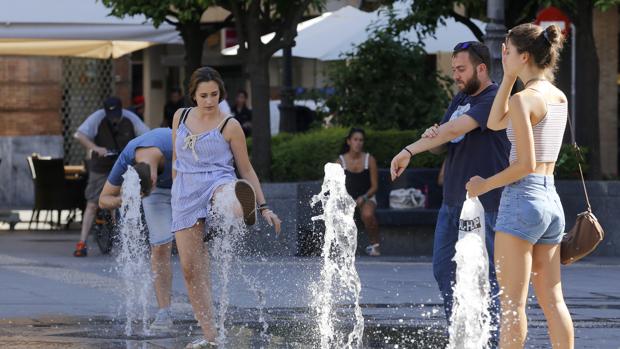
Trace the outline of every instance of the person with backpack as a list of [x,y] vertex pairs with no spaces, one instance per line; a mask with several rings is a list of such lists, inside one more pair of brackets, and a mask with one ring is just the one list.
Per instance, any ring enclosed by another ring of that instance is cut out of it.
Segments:
[[85,190],[85,196],[87,203],[83,216],[80,239],[76,245],[74,257],[87,257],[87,238],[95,217],[98,206],[99,197],[108,176],[118,156],[130,140],[149,131],[148,127],[142,122],[138,116],[128,110],[123,109],[121,100],[117,97],[108,97],[103,104],[103,108],[92,113],[79,127],[74,136],[85,148],[91,158],[87,167],[89,173],[87,186]]

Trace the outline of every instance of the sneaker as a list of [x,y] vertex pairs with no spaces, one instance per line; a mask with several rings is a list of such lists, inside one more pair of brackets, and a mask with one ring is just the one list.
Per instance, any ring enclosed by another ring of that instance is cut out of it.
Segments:
[[367,254],[370,256],[380,256],[381,254],[379,248],[380,245],[377,243],[378,244],[373,244],[366,247],[365,250],[366,254]]
[[199,338],[188,344],[185,348],[188,349],[202,349],[206,348],[209,349],[215,349],[217,348],[217,344],[210,342],[203,338]]
[[173,325],[172,317],[169,309],[168,308],[164,309],[161,309],[157,312],[154,320],[150,326],[150,330],[157,331],[166,331],[170,330]]
[[250,226],[255,224],[257,219],[256,204],[256,198],[255,193],[253,188],[249,182],[245,180],[238,180],[235,184],[235,194],[241,205],[245,224]]
[[76,257],[86,257],[87,255],[87,247],[86,242],[82,241],[80,241],[76,244],[76,248],[73,254],[75,258]]

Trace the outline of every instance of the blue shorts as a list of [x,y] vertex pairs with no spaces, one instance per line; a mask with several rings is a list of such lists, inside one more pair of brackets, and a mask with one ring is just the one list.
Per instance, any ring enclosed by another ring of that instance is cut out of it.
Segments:
[[531,174],[505,187],[502,194],[495,231],[507,233],[534,244],[559,244],[563,238],[565,227],[565,220],[563,208],[559,197],[555,189],[553,176],[548,176],[537,174]]
[[171,189],[155,187],[148,197],[143,198],[142,202],[145,215],[145,218],[149,233],[149,240],[150,244],[156,246],[165,244],[170,242],[173,240],[173,236],[171,228],[172,217],[171,200]]

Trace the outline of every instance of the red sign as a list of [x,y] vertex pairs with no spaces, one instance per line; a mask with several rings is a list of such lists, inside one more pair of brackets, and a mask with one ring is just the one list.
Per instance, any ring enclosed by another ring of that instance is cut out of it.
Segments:
[[566,36],[570,31],[570,25],[571,23],[569,18],[566,14],[556,7],[550,6],[540,11],[537,15],[535,22],[538,25],[545,28],[553,24],[558,25],[561,30],[562,30],[562,34]]

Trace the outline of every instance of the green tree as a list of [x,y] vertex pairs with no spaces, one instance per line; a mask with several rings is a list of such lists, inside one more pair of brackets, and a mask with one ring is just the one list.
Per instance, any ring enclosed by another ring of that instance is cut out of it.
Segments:
[[104,5],[111,9],[111,14],[121,18],[125,16],[143,15],[148,19],[152,21],[155,27],[159,27],[164,22],[174,26],[180,34],[183,40],[185,49],[185,76],[184,87],[186,92],[190,74],[202,65],[202,56],[204,44],[207,37],[223,28],[232,24],[232,15],[220,23],[201,23],[201,17],[208,7],[216,5],[217,0],[160,0],[156,1],[144,0],[101,0]]
[[[605,11],[613,6],[620,4],[620,0],[529,0],[525,1],[505,0],[505,26],[509,28],[522,23],[533,21],[538,11],[546,6],[555,6],[563,10],[575,25],[577,30],[576,37],[576,91],[577,100],[576,116],[578,125],[587,125],[587,127],[578,127],[576,131],[577,142],[590,149],[589,164],[589,172],[590,178],[597,179],[602,178],[598,118],[592,116],[592,111],[598,111],[599,86],[599,62],[596,50],[593,32],[593,12],[595,8]],[[480,41],[484,41],[482,34],[470,18],[486,19],[486,1],[464,0],[416,0],[411,2],[411,11],[408,16],[395,22],[393,28],[396,33],[414,29],[421,35],[433,35],[438,25],[443,22],[445,17],[452,17],[457,21],[464,23]],[[454,11],[455,6],[461,6],[465,11],[464,15]],[[383,0],[394,3],[395,0]]]
[[[292,46],[297,33],[297,25],[310,10],[320,10],[324,0],[244,0],[240,1],[231,0],[218,2],[221,6],[231,11],[235,19],[234,23],[237,31],[239,46],[238,54],[242,60],[251,85],[253,112],[253,131],[252,162],[260,178],[266,179],[270,178],[271,157],[271,142],[269,104],[270,94],[269,71],[269,60],[279,49]],[[267,32],[273,32],[274,36],[268,43],[262,43],[261,35]]]
[[429,66],[427,56],[423,46],[379,28],[373,31],[369,39],[358,46],[355,52],[346,53],[344,62],[335,63],[329,71],[329,78],[336,92],[327,101],[330,110],[336,112],[336,123],[343,125],[357,125],[379,129],[416,129],[437,122],[441,117],[449,100],[447,89],[448,79],[439,75],[433,66]]
[[[121,16],[143,14],[157,26],[164,22],[174,25],[182,36],[186,51],[186,77],[197,68],[201,66],[204,41],[209,35],[228,25],[234,25],[237,31],[239,46],[238,52],[250,81],[251,86],[253,110],[253,136],[252,161],[259,177],[265,179],[270,179],[271,155],[271,143],[269,109],[270,89],[268,67],[270,58],[280,49],[293,45],[297,32],[297,25],[310,10],[317,12],[321,9],[324,0],[163,0],[156,1],[143,0],[100,0],[108,7],[112,9],[112,15]],[[207,24],[200,23],[201,16],[209,6],[221,6],[233,14],[222,23]],[[268,42],[263,44],[260,36],[272,32],[276,35]]]
[[[477,19],[486,20],[486,2],[475,0],[418,0],[414,1],[408,0],[391,0],[390,3],[401,1],[405,1],[410,3],[410,11],[407,15],[394,20],[391,26],[395,32],[399,32],[408,31],[414,29],[420,37],[433,36],[437,28],[445,23],[446,18],[453,18],[454,20],[463,24],[474,34],[479,41],[484,42],[484,28],[480,28],[472,19]],[[517,24],[530,20],[534,17],[539,6],[537,2],[532,0],[526,1],[505,1],[505,24],[508,29]],[[464,13],[456,10],[457,7],[463,9]]]

